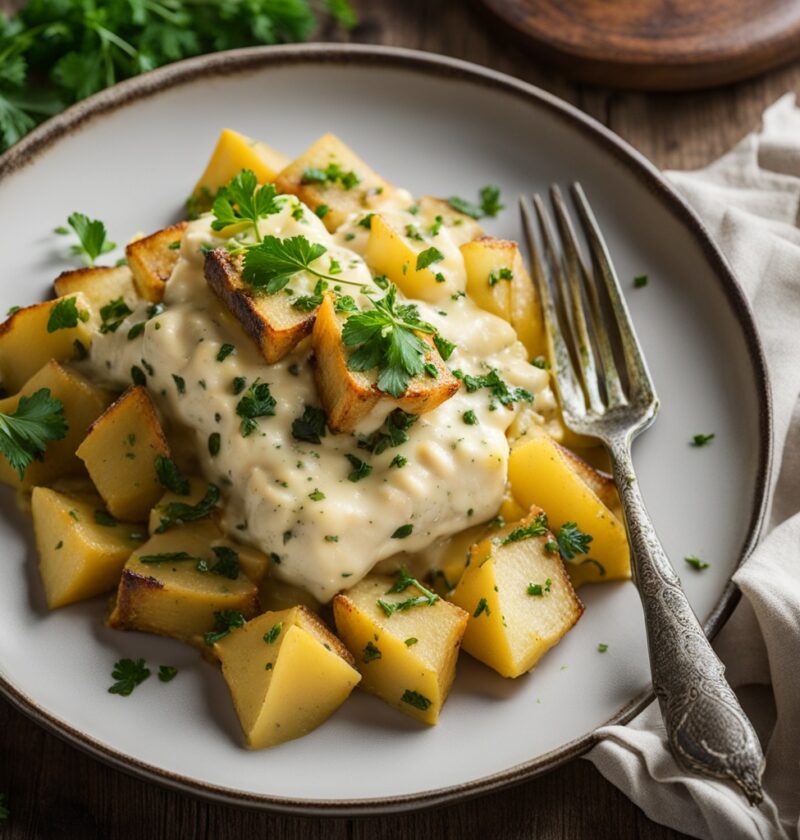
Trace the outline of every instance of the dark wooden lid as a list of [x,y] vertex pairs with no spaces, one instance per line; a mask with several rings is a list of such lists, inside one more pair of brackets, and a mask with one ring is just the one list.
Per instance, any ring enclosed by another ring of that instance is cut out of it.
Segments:
[[672,90],[699,88],[722,84],[752,76],[800,56],[800,2],[796,0],[479,0],[480,4],[541,53],[542,58],[557,64],[566,74],[586,82],[625,88]]

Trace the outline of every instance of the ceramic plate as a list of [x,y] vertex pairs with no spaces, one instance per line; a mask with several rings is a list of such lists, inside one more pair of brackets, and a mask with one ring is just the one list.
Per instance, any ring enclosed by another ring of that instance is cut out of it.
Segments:
[[[646,161],[598,124],[544,92],[498,73],[447,58],[393,49],[314,45],[241,51],[179,63],[99,94],[49,122],[0,159],[0,307],[28,303],[48,295],[53,277],[68,264],[64,240],[51,233],[74,209],[104,219],[117,242],[175,220],[222,127],[231,126],[295,156],[326,130],[340,136],[387,178],[420,194],[473,196],[487,182],[501,185],[508,208],[486,227],[495,236],[521,237],[515,205],[518,193],[580,179],[593,203],[624,284],[646,272],[650,285],[627,295],[663,405],[657,424],[636,444],[635,457],[643,493],[668,553],[674,558],[691,603],[710,633],[718,629],[735,600],[729,577],[753,544],[761,519],[769,461],[769,401],[764,365],[750,314],[739,288],[697,220]],[[589,586],[580,591],[587,610],[576,628],[527,677],[508,682],[464,654],[439,726],[425,729],[374,698],[357,692],[325,726],[303,739],[263,752],[246,752],[222,675],[179,642],[104,628],[104,598],[47,613],[37,572],[30,526],[5,490],[0,528],[4,578],[0,593],[0,689],[27,714],[101,758],[161,782],[204,795],[288,811],[353,813],[417,807],[492,789],[534,775],[589,748],[597,726],[628,719],[648,700],[650,685],[643,619],[632,583]],[[122,655],[177,665],[181,674],[167,687],[152,678],[127,699],[107,693],[112,665]],[[714,445],[698,450],[687,444],[695,433],[715,432]],[[695,553],[712,564],[699,574],[680,559]]]

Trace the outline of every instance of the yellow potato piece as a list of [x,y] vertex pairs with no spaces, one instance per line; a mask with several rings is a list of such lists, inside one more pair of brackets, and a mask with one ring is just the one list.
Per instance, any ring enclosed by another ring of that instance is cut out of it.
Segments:
[[143,386],[134,386],[125,391],[92,425],[85,439],[78,448],[76,454],[84,463],[95,485],[111,513],[119,519],[133,522],[146,520],[153,506],[164,493],[155,471],[155,460],[158,455],[169,457],[170,451],[150,397]]
[[541,311],[533,284],[525,266],[517,243],[485,236],[463,244],[461,250],[467,275],[467,293],[479,306],[509,322],[528,351],[531,359],[543,354],[546,346]]
[[135,240],[126,246],[126,256],[136,290],[139,296],[147,300],[155,302],[161,301],[168,281],[178,261],[180,254],[179,249],[187,224],[182,222]]
[[523,506],[539,505],[547,514],[552,529],[557,531],[565,522],[576,522],[579,529],[593,537],[588,555],[578,555],[575,560],[566,564],[575,585],[588,581],[605,581],[631,578],[628,542],[624,525],[601,500],[576,467],[573,461],[553,439],[544,434],[529,439],[512,450],[509,459],[509,480],[514,498]]
[[224,129],[221,133],[207,166],[194,188],[193,193],[195,197],[206,195],[213,197],[219,189],[227,184],[244,169],[252,170],[256,175],[258,183],[266,183],[274,180],[279,171],[289,163],[289,158],[264,143],[252,139],[231,129]]
[[31,510],[39,560],[39,567],[49,609],[53,609],[110,591],[118,584],[123,566],[130,555],[141,543],[141,529],[131,525],[115,523],[103,510],[101,501],[89,502],[83,498],[71,497],[44,487],[34,487],[31,499]]
[[11,413],[16,412],[21,396],[29,396],[43,388],[49,389],[51,397],[61,401],[68,426],[64,439],[49,442],[42,461],[33,461],[27,468],[22,480],[4,457],[0,457],[0,482],[16,488],[30,488],[37,485],[48,485],[63,477],[85,474],[83,464],[76,456],[75,452],[91,424],[106,408],[113,398],[111,393],[92,384],[81,375],[65,367],[55,360],[51,360],[25,383],[18,394],[0,401],[0,412]]
[[[3,385],[8,393],[14,393],[51,359],[62,361],[85,357],[92,340],[92,330],[87,322],[91,316],[91,309],[88,300],[80,293],[18,309],[0,326],[0,373]],[[54,308],[73,298],[79,314],[77,326],[60,328],[48,333],[48,327]]]
[[439,270],[440,262],[434,262],[430,266],[417,270],[416,265],[419,254],[431,247],[430,243],[413,241],[394,230],[380,214],[374,214],[370,221],[370,232],[364,256],[365,260],[374,273],[388,277],[407,297],[420,299],[432,303],[445,299],[462,290],[453,273],[447,276]]
[[370,575],[348,591],[336,596],[333,603],[336,630],[355,658],[357,666],[362,675],[361,688],[376,695],[395,708],[427,724],[436,724],[453,681],[458,654],[467,619],[466,612],[439,598],[432,606],[427,604],[396,612],[388,616],[378,603],[379,598],[389,604],[401,602],[421,594],[412,586],[400,593],[387,593],[397,579],[380,575]]
[[541,511],[535,508],[525,519],[504,528],[473,548],[469,564],[450,599],[470,614],[463,645],[466,651],[504,676],[514,678],[531,670],[543,655],[573,627],[583,611],[558,552],[552,552],[544,547],[554,537],[547,531],[541,536],[530,536],[504,544],[504,540],[522,533],[519,529],[534,524]]
[[[295,160],[288,164],[274,179],[278,192],[294,194],[312,210],[317,211],[324,206],[328,209],[321,218],[329,232],[334,232],[351,214],[374,209],[393,195],[394,187],[382,178],[340,140],[332,134],[325,134]],[[320,181],[308,177],[310,172],[317,170],[325,171],[331,166],[337,167],[344,177]]]
[[[260,612],[256,586],[241,569],[235,579],[208,571],[197,570],[198,561],[203,560],[211,567],[217,560],[212,550],[215,535],[195,522],[152,537],[132,554],[125,564],[118,588],[115,606],[108,620],[109,626],[118,629],[139,630],[172,637],[196,644],[202,644],[202,636],[215,628],[215,611],[232,610],[239,612],[247,619]],[[147,558],[159,558],[150,563]]]
[[247,744],[252,749],[266,748],[306,735],[323,723],[347,698],[361,678],[352,665],[352,658],[340,642],[316,616],[304,607],[294,607],[286,610],[266,612],[234,631],[215,645],[215,652],[221,661],[223,675],[229,687]]

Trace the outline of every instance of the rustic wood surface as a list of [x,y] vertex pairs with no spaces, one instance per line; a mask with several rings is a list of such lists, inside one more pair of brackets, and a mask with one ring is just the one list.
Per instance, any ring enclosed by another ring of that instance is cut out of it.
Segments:
[[800,4],[783,0],[660,0],[574,0],[566,5],[562,0],[479,0],[512,34],[569,71],[574,77],[591,82],[649,90],[689,90],[740,80],[775,67],[800,56]]
[[[391,840],[403,838],[490,838],[494,840],[576,840],[669,839],[683,836],[652,822],[621,793],[603,779],[588,762],[579,759],[516,788],[448,807],[414,814],[365,819],[335,820],[287,818],[211,803],[169,791],[113,770],[50,735],[0,700],[0,791],[8,794],[12,815],[8,824],[0,826],[0,837],[12,840],[173,840],[239,840],[264,837],[339,840]],[[758,125],[762,110],[784,92],[800,90],[800,62],[728,88],[680,95],[648,95],[579,86],[537,62],[534,56],[498,35],[470,5],[460,0],[400,0],[396,2],[359,0],[362,24],[350,37],[355,41],[406,46],[457,56],[504,71],[541,86],[574,103],[616,131],[662,168],[697,168],[713,160]],[[336,33],[323,31],[320,39],[338,38]],[[331,773],[337,769],[331,756]]]

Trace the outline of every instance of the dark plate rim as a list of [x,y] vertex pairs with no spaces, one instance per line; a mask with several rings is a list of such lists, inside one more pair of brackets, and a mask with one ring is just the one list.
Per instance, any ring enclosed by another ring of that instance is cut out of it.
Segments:
[[[759,394],[758,468],[748,532],[741,549],[737,569],[756,545],[765,514],[772,461],[772,404],[766,362],[749,303],[725,259],[694,212],[647,159],[597,121],[552,94],[500,72],[451,57],[394,47],[314,43],[298,45],[250,48],[212,54],[178,62],[124,82],[84,100],[42,124],[0,157],[0,183],[15,171],[34,162],[37,156],[63,137],[107,113],[170,88],[208,76],[229,76],[275,66],[306,63],[390,67],[468,82],[509,94],[552,113],[570,127],[592,138],[656,196],[700,246],[741,327],[749,354],[755,387]],[[404,796],[341,800],[313,800],[253,794],[208,784],[141,762],[110,748],[47,712],[0,675],[0,690],[13,705],[53,733],[98,758],[122,770],[181,791],[219,801],[278,812],[311,816],[371,815],[432,807],[495,791],[528,780],[588,751],[599,739],[595,730],[550,752],[496,774],[459,785]],[[731,579],[703,625],[708,637],[713,637],[729,617],[740,596]],[[655,698],[651,689],[634,698],[603,726],[627,723]]]

